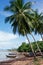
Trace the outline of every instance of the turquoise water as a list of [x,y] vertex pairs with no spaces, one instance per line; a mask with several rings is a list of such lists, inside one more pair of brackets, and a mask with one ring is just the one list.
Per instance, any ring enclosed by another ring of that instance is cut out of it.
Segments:
[[0,61],[10,60],[9,59],[11,58],[7,58],[6,55],[10,54],[9,53],[8,51],[0,51]]

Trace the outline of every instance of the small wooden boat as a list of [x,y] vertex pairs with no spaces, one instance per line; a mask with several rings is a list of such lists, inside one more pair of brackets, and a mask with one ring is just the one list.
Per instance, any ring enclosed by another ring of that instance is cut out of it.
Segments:
[[14,53],[9,53],[9,55],[17,55]]
[[31,52],[27,53],[22,54],[27,57],[33,57],[35,55]]
[[11,58],[15,58],[17,56],[15,55],[6,55],[6,57]]

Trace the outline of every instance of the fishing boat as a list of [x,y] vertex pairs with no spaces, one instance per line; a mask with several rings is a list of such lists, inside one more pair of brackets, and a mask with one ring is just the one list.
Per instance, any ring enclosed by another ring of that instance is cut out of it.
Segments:
[[9,55],[16,55],[16,53],[9,53]]
[[15,55],[6,55],[6,57],[11,58],[15,58],[17,56]]

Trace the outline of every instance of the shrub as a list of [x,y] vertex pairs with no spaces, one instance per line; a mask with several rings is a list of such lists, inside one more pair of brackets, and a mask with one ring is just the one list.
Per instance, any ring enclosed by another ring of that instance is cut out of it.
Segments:
[[[20,52],[31,52],[32,51],[30,45],[25,43],[24,41],[21,46],[18,47],[20,48],[16,49]],[[43,50],[43,41],[38,41],[37,43],[39,46],[42,52]],[[36,42],[32,42],[34,43],[31,43],[33,47],[34,51],[38,51],[37,50]]]

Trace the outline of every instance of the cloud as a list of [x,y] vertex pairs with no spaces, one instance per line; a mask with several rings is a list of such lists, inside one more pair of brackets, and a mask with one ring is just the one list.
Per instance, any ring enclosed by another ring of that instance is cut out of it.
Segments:
[[28,43],[28,40],[26,38],[25,42]]
[[41,37],[39,41],[42,41]]
[[18,36],[11,33],[6,32],[2,31],[0,31],[0,42],[4,42],[16,39],[17,37],[18,39]]
[[15,48],[16,44],[15,46],[14,42],[10,41],[6,41],[8,42],[0,42],[0,49],[4,49]]
[[11,15],[12,14],[7,12],[1,11],[0,10],[0,15],[5,16],[6,17]]

